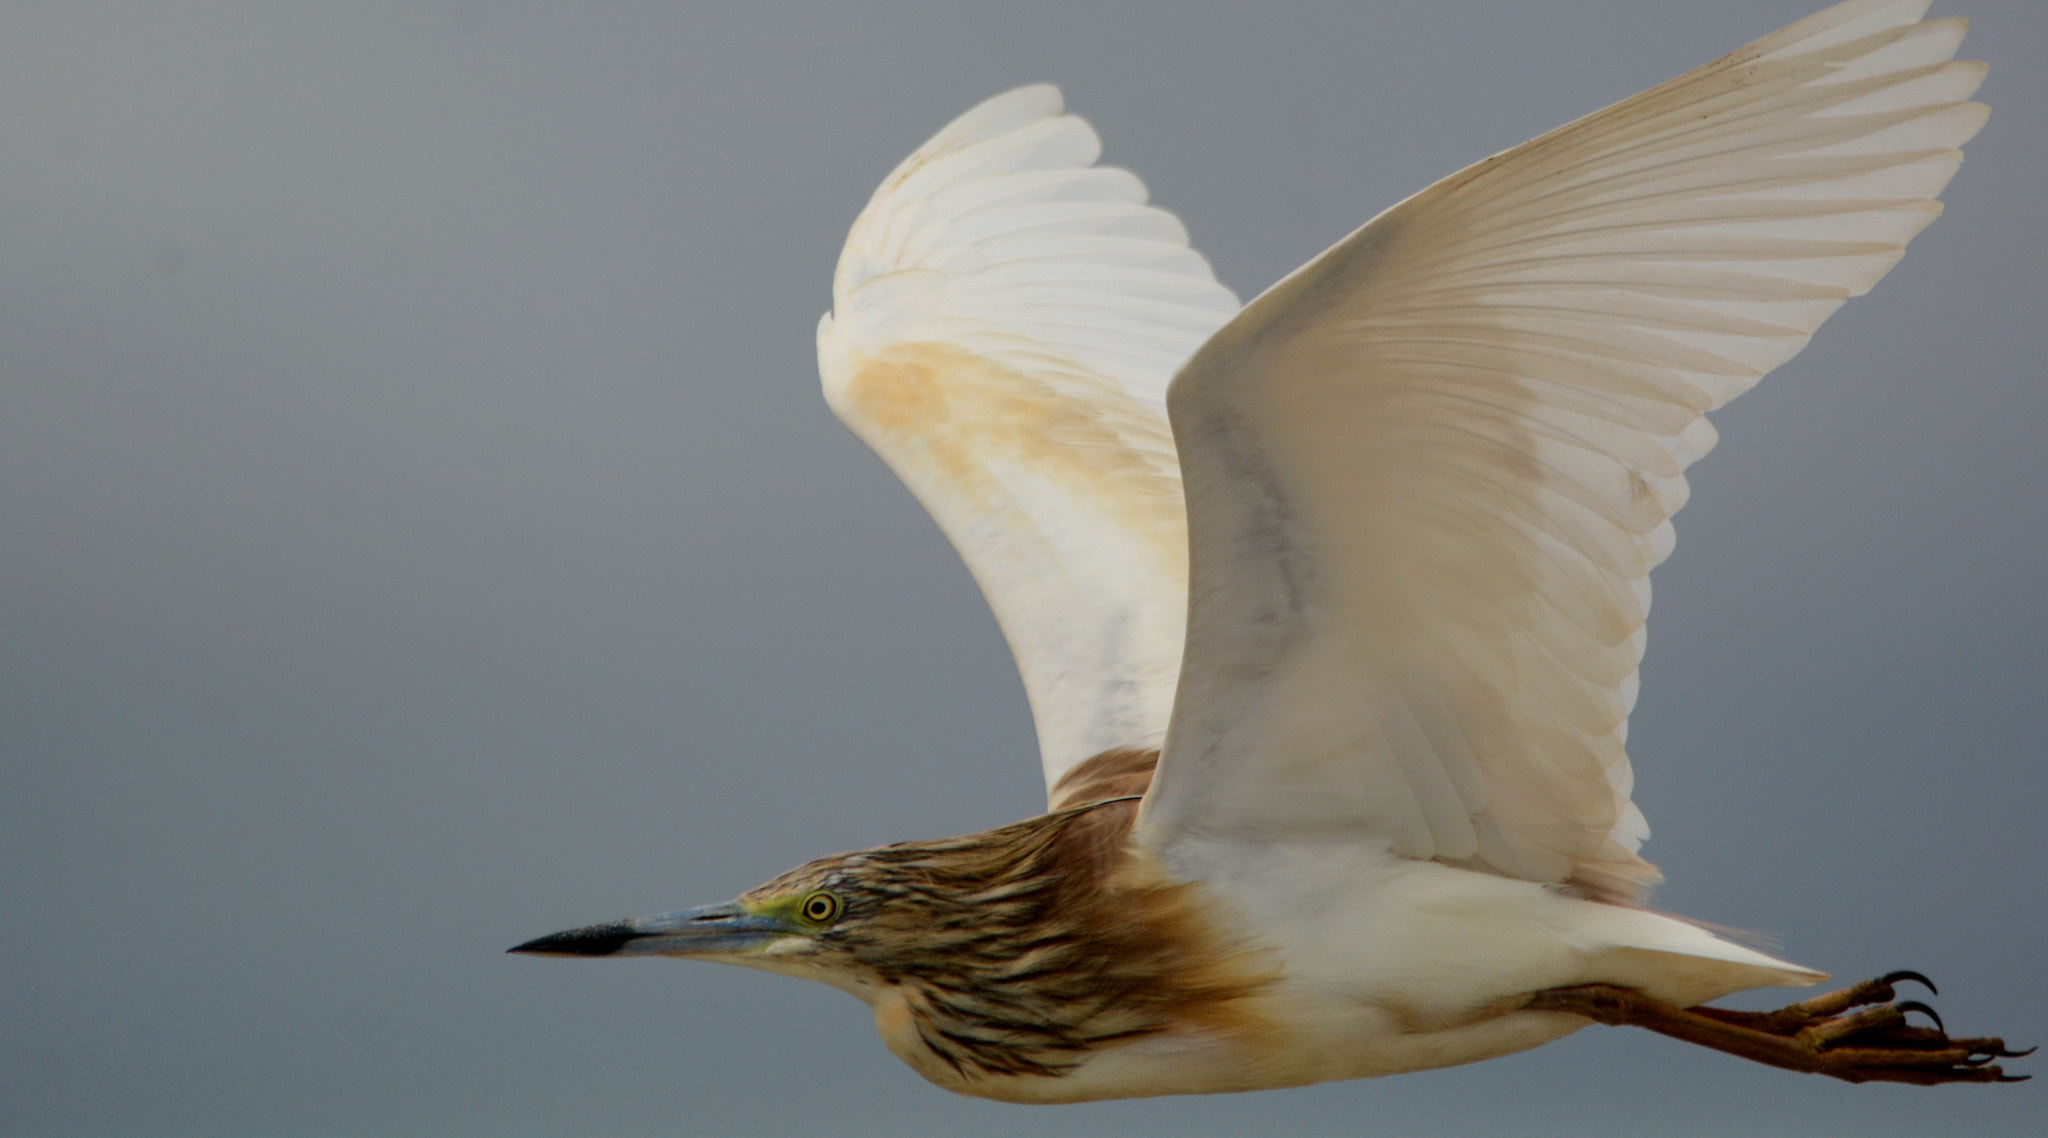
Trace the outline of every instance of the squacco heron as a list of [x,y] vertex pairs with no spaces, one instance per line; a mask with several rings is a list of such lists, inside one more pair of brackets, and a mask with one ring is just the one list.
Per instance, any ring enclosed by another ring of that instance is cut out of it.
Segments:
[[982,586],[1020,666],[1042,746],[1049,812],[980,834],[826,856],[721,904],[576,929],[524,943],[515,953],[701,958],[820,980],[866,1001],[890,1050],[942,1088],[1033,1103],[1279,1087],[1461,1064],[1528,1049],[1594,1023],[1637,1025],[1765,1063],[1857,1081],[1999,1081],[2000,1040],[1951,1037],[1887,976],[1763,1015],[1700,1006],[1740,989],[1811,984],[1825,977],[1640,905],[1659,873],[1636,852],[1647,834],[1623,743],[1645,642],[1650,570],[1670,553],[1688,466],[1716,441],[1706,416],[1793,355],[1843,301],[1872,287],[1926,224],[1987,109],[1970,101],[1985,68],[1956,60],[1963,20],[1922,20],[1925,0],[1849,0],[1658,87],[1473,165],[1399,203],[1242,307],[1132,173],[1098,166],[1099,138],[1045,85],[1000,94],[947,126],[888,176],[854,224],[817,337],[826,398],[935,516]]

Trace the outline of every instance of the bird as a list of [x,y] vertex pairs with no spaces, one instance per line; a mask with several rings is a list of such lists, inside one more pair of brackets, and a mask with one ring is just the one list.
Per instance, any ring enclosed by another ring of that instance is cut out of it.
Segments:
[[869,1004],[886,1047],[939,1088],[990,1099],[1042,1103],[1289,1087],[1471,1063],[1536,1047],[1594,1023],[1637,1026],[1765,1064],[1857,1082],[2013,1082],[1998,1061],[2022,1055],[1994,1037],[1952,1037],[1900,970],[1763,1014],[1706,1006],[1739,990],[1814,985],[1827,977],[1645,905],[1655,883],[1625,744],[1649,612],[1649,571],[1670,553],[1688,465],[1715,445],[1708,416],[1796,353],[1843,302],[1872,288],[1926,224],[1988,109],[1972,100],[1986,68],[1955,59],[1966,21],[1925,18],[1928,0],[1847,0],[1659,86],[1469,166],[1391,207],[1243,306],[1133,173],[1099,164],[1100,138],[1047,84],[996,95],[946,126],[888,175],[853,224],[816,337],[826,401],[920,499],[963,558],[993,609],[1026,686],[1049,793],[1045,813],[980,833],[827,855],[718,904],[574,928],[519,944],[512,953],[588,957],[666,956],[739,965],[830,984]]

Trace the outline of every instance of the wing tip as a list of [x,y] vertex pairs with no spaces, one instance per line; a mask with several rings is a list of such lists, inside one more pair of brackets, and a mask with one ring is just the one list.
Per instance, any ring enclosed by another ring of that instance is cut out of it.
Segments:
[[1889,29],[1906,27],[1921,21],[1931,4],[1931,0],[1846,0],[1794,22],[1752,43],[1744,52],[1756,51],[1758,58],[1781,58],[1821,51]]
[[1039,121],[1060,116],[1065,112],[1064,96],[1060,88],[1052,83],[1040,82],[1016,87],[987,98],[955,118],[918,149],[919,154],[931,154],[999,136]]

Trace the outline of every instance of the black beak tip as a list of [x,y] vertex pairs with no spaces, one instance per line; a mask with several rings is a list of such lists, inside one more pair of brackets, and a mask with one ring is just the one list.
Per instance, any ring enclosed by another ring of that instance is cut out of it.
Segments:
[[574,929],[537,938],[507,949],[507,953],[564,956],[601,956],[614,954],[625,944],[637,936],[626,922],[614,922]]

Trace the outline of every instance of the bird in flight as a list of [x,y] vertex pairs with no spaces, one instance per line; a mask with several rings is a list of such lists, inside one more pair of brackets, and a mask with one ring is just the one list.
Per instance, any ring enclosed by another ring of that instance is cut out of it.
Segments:
[[1764,1014],[1702,1006],[1732,992],[1826,978],[1641,905],[1654,882],[1624,742],[1645,640],[1650,570],[1670,553],[1688,466],[1716,441],[1707,416],[1799,351],[1830,313],[1877,282],[1926,224],[1987,109],[1971,100],[1985,67],[1955,60],[1964,20],[1922,20],[1926,0],[1848,0],[1699,69],[1464,169],[1394,206],[1242,307],[1132,173],[1096,165],[1101,143],[1049,85],[999,94],[948,125],[888,176],[854,223],[817,336],[826,399],[927,506],[976,576],[1016,657],[1039,732],[1048,812],[982,833],[825,856],[721,904],[567,930],[512,949],[541,955],[694,957],[820,980],[867,1002],[888,1048],[934,1084],[991,1099],[1050,1102],[1294,1086],[1468,1063],[1532,1048],[1594,1022],[1635,1025],[1765,1063],[1849,1081],[2007,1081],[2000,1039],[1950,1037],[1925,1004],[1897,997],[1902,971]]

